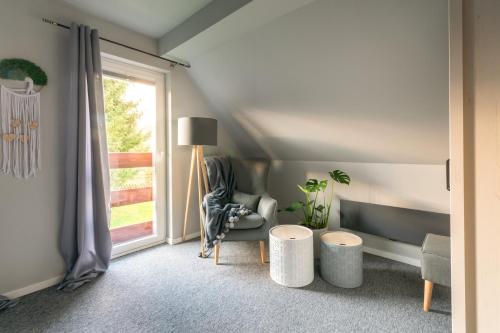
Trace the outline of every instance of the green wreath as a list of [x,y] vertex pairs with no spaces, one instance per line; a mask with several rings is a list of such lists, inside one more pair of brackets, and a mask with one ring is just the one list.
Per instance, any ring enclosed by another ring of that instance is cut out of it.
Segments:
[[33,63],[29,61],[22,59],[4,59],[0,61],[0,79],[19,80],[23,81],[26,77],[30,77],[35,85],[43,86],[47,85],[47,75],[40,67]]

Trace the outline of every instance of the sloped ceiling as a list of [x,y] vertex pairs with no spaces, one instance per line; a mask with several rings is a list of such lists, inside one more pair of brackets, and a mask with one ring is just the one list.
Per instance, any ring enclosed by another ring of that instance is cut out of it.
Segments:
[[[190,74],[217,111],[217,116],[232,132],[233,138],[246,156],[267,156],[275,159],[292,160],[442,164],[448,157],[448,65],[447,0],[310,0],[303,6],[223,42],[211,44],[204,37],[210,38],[210,29],[171,51],[192,63]],[[258,12],[249,10],[253,3],[259,5],[259,0],[254,1],[216,24],[227,29],[238,22],[230,17],[247,9],[258,21]],[[203,52],[189,43],[203,43]]]
[[98,17],[103,18],[119,25],[155,38],[159,38],[204,7],[209,4],[212,0],[63,0],[66,2],[86,12]]

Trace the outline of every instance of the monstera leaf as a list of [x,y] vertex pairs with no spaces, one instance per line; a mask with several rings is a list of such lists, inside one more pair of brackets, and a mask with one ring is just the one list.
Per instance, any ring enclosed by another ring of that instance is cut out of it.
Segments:
[[351,180],[349,176],[344,172],[340,170],[334,170],[329,172],[330,177],[336,182],[339,183],[349,185]]
[[328,182],[327,180],[321,180],[318,184],[318,189],[323,191],[327,188]]
[[[327,198],[326,190],[328,186],[328,180],[308,179],[305,184],[296,186],[305,194],[305,202],[301,201],[293,202],[289,207],[279,210],[279,212],[287,212],[292,213],[301,210],[304,216],[299,221],[301,224],[313,229],[320,229],[326,227],[328,224],[333,198],[333,181],[332,184],[332,194]],[[340,170],[333,170],[329,172],[329,174],[332,180],[338,183],[349,185],[350,183],[350,177],[344,172]]]
[[325,190],[328,184],[328,180],[323,180],[319,181],[316,179],[308,179],[305,184],[306,185],[297,185],[299,189],[303,192],[307,194]]
[[318,190],[318,184],[319,186],[318,180],[314,179],[310,179],[306,181],[305,187],[308,191],[309,192],[317,192]]

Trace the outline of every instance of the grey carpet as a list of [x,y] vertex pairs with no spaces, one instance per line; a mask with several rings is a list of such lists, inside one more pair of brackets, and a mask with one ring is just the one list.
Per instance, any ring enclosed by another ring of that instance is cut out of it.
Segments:
[[269,265],[259,265],[258,243],[223,243],[221,250],[221,266],[215,266],[212,259],[197,259],[198,242],[190,242],[174,246],[161,246],[114,260],[108,272],[91,284],[85,286],[72,293],[65,293],[51,288],[23,297],[17,306],[0,314],[0,332],[7,332],[447,332],[451,331],[450,288],[435,286],[433,312],[425,313],[421,310],[423,287],[418,268],[366,254],[364,258],[364,285],[357,289],[342,289],[331,286],[317,275],[311,285],[296,290],[280,286],[269,279]]

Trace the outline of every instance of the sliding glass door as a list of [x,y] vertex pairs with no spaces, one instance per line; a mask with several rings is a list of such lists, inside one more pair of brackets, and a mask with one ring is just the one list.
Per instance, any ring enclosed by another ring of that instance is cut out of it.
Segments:
[[165,74],[147,69],[103,55],[103,81],[110,174],[111,198],[112,209],[110,227],[111,236],[113,243],[113,257],[162,242],[165,238],[166,205],[165,134]]

